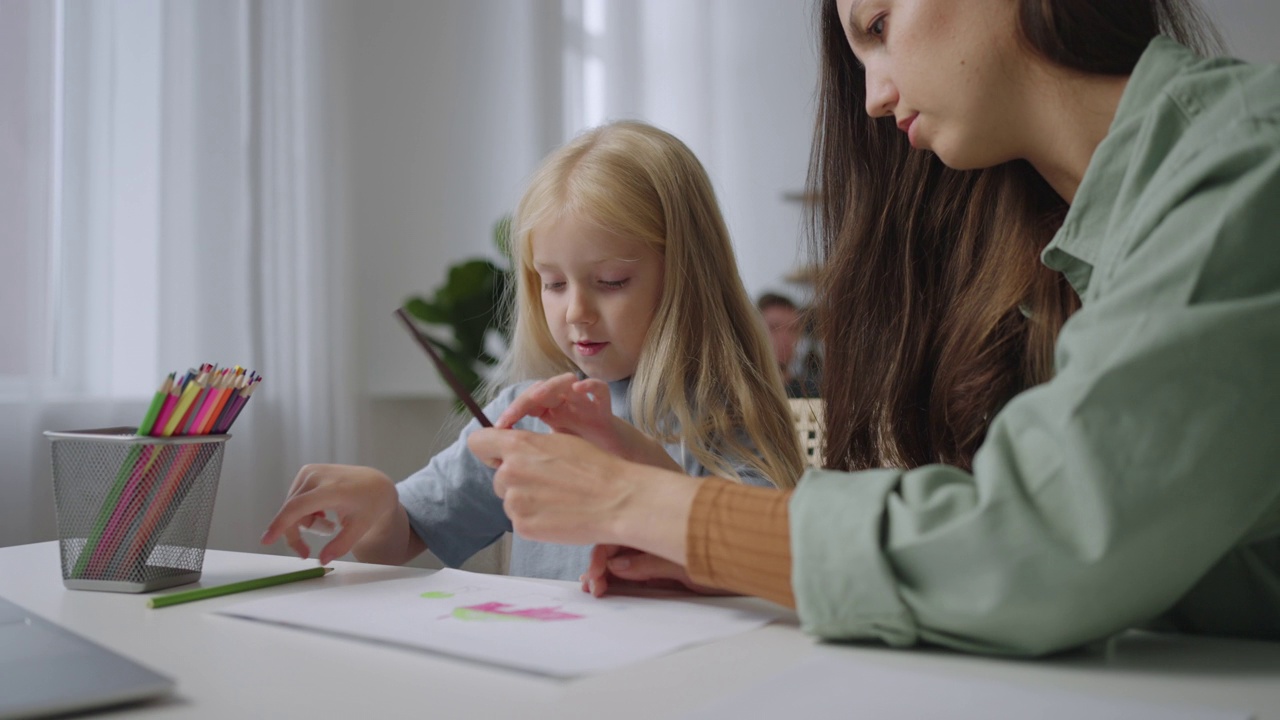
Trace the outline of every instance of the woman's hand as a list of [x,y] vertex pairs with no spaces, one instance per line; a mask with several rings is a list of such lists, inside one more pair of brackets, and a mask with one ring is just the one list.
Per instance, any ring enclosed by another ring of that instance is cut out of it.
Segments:
[[263,544],[271,544],[282,535],[291,549],[302,558],[309,557],[309,548],[300,536],[299,530],[323,519],[326,511],[334,512],[342,528],[321,550],[318,558],[322,564],[346,554],[372,529],[392,523],[397,514],[403,514],[394,484],[386,475],[374,468],[355,466],[317,464],[304,466],[295,477],[285,502],[269,525],[261,540]]
[[597,447],[624,459],[666,469],[681,470],[662,445],[612,413],[609,386],[602,381],[591,379],[578,380],[573,373],[567,373],[534,384],[521,393],[495,421],[494,426],[501,429],[510,428],[525,416],[539,418],[556,432],[581,437]]
[[702,479],[627,462],[610,455],[579,438],[562,434],[544,434],[494,428],[477,430],[468,437],[469,448],[485,464],[496,469],[493,485],[516,532],[529,539],[570,544],[614,543],[641,549],[683,564],[686,527],[692,502]]
[[593,548],[588,569],[581,577],[582,590],[600,598],[612,587],[633,585],[685,590],[704,595],[726,595],[732,593],[693,582],[684,567],[664,558],[625,546],[603,544]]

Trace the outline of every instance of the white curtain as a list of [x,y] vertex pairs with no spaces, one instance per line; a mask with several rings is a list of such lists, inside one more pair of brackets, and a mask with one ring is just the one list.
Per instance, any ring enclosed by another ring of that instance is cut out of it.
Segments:
[[302,462],[353,461],[360,391],[352,380],[351,273],[347,240],[340,103],[344,90],[333,23],[340,4],[299,0],[61,0],[54,2],[0,1],[0,192],[0,418],[0,546],[56,538],[48,451],[42,430],[137,424],[162,374],[207,362],[254,367],[266,378],[232,431],[222,472],[209,547],[252,550],[290,480]]

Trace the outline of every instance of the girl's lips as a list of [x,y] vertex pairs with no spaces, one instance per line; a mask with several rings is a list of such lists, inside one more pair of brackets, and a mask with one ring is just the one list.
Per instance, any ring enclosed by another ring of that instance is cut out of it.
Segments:
[[608,343],[604,342],[575,342],[574,346],[578,354],[589,357],[600,353]]

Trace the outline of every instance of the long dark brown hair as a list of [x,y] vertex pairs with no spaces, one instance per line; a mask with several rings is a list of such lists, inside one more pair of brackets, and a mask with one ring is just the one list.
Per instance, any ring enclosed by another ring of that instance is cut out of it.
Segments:
[[[865,112],[865,74],[849,48],[834,0],[821,0],[818,10],[821,60],[815,139],[810,162],[809,191],[819,198],[811,218],[810,233],[821,268],[816,313],[825,355],[822,394],[825,399],[825,465],[846,470],[887,466],[908,468],[938,462],[969,468],[992,418],[1016,393],[1051,378],[1056,335],[1080,302],[1063,277],[1041,265],[1039,255],[1061,223],[1068,206],[1026,161],[1016,161],[978,171],[951,171],[932,153],[913,150],[891,118],[871,119]],[[1021,39],[1036,53],[1065,68],[1101,75],[1129,75],[1151,39],[1163,32],[1204,52],[1216,51],[1221,42],[1193,5],[1175,0],[1022,0],[1019,15]]]

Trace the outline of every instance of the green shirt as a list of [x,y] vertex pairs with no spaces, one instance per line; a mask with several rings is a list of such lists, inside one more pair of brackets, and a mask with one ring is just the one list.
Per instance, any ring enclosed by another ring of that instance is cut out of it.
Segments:
[[1154,621],[1183,631],[1280,640],[1280,66],[1253,66],[1226,59],[1203,60],[1169,39],[1156,38],[1146,50],[1129,80],[1108,135],[1095,152],[1061,230],[1042,255],[1046,265],[1065,274],[1084,302],[1057,339],[1055,379],[1018,395],[995,417],[970,473],[943,465],[853,473],[810,471],[790,503],[794,591],[805,630],[830,639],[877,638],[897,646],[924,641],[972,651],[1032,655],[1068,648]]

